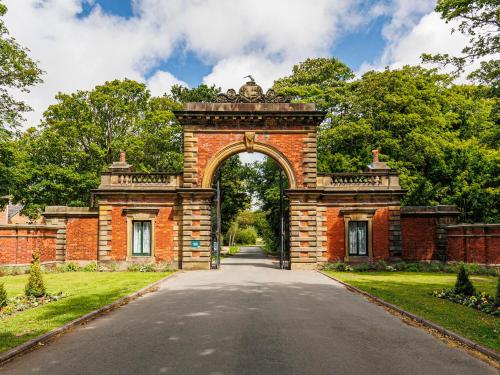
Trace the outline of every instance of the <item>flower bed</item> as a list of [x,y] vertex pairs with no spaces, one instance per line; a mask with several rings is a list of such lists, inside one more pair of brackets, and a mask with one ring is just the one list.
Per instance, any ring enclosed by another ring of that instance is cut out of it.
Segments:
[[7,301],[7,305],[0,309],[0,319],[1,319],[19,312],[43,305],[47,304],[51,302],[60,300],[66,296],[61,292],[57,294],[46,294],[45,296],[38,298],[21,295],[10,298]]
[[439,298],[444,299],[472,308],[479,310],[485,313],[493,315],[499,318],[500,314],[500,306],[495,306],[494,301],[494,297],[484,292],[480,293],[470,296],[465,295],[456,293],[452,290],[443,289],[440,291],[433,291],[432,295]]

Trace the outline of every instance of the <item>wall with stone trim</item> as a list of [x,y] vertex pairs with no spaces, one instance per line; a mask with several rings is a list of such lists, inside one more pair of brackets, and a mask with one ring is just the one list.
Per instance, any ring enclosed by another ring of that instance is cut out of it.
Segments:
[[24,225],[13,224],[9,225],[0,225],[0,264],[5,265],[26,265],[30,263],[34,252],[39,252],[41,263],[51,263],[56,261],[56,241],[58,228],[52,227],[45,225]]
[[461,224],[446,227],[448,248],[448,260],[453,261],[473,262],[474,263],[500,265],[500,224]]

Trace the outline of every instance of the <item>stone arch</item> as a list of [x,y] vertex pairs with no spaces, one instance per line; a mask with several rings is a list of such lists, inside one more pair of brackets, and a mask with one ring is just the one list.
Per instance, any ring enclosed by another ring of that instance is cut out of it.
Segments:
[[[225,160],[231,156],[241,152],[248,152],[249,150],[247,146],[244,142],[235,142],[226,146],[217,152],[208,162],[203,173],[202,188],[212,188],[213,178],[217,169],[221,164]],[[292,165],[288,159],[278,150],[270,145],[258,142],[253,143],[252,151],[259,152],[264,154],[274,159],[280,166],[282,168],[288,179],[290,189],[297,189],[298,184],[297,181],[297,177]]]

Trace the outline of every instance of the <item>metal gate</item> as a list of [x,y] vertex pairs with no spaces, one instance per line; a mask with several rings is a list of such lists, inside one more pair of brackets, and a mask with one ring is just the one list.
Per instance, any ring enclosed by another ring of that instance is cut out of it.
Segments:
[[280,269],[290,269],[290,262],[289,239],[289,232],[288,207],[284,192],[283,173],[280,169],[279,180],[280,194],[279,205],[280,221],[279,244],[279,263]]
[[211,232],[212,236],[211,241],[212,246],[211,249],[211,269],[220,269],[220,255],[222,244],[221,221],[221,189],[220,172],[220,168],[216,175],[216,184],[215,188],[216,192],[213,202],[212,207],[211,218],[212,228]]

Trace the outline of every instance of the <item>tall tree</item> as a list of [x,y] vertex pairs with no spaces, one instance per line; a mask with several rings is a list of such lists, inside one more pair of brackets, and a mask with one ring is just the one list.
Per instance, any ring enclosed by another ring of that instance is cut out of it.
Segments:
[[171,110],[180,109],[181,105],[166,97],[152,98],[144,84],[125,79],[108,82],[89,91],[81,91],[71,94],[57,94],[58,103],[50,106],[44,114],[44,119],[38,129],[29,129],[19,142],[19,146],[24,152],[17,169],[17,185],[13,192],[16,200],[24,204],[26,213],[35,216],[46,205],[88,205],[90,189],[98,186],[100,173],[118,157],[120,149],[127,150],[128,160],[139,171],[163,171],[178,172],[182,171],[181,129]]
[[7,7],[0,2],[0,130],[19,125],[23,118],[21,114],[32,109],[22,101],[15,99],[11,94],[12,90],[18,90],[28,92],[30,87],[42,81],[40,77],[42,72],[38,67],[35,61],[28,56],[29,51],[18,44],[14,38],[10,36],[9,32],[2,18],[7,11]]
[[214,102],[217,96],[221,91],[220,87],[216,87],[215,85],[209,86],[205,84],[202,84],[197,87],[193,88],[188,88],[181,85],[173,85],[171,89],[171,93],[170,98],[175,101],[180,103],[195,102]]

